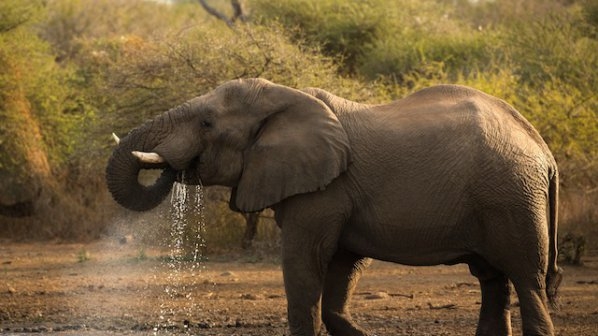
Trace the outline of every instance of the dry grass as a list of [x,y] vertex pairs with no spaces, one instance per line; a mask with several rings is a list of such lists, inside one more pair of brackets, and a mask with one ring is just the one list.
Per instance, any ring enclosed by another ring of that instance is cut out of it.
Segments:
[[576,236],[585,238],[587,248],[594,249],[598,249],[598,206],[598,191],[587,191],[576,189],[574,190],[566,190],[562,191],[560,196],[559,217],[559,234],[563,237],[568,234],[572,234]]

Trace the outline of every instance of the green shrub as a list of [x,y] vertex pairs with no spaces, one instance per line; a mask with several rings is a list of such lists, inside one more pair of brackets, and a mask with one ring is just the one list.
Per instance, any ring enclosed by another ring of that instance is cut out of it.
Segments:
[[73,75],[69,67],[59,67],[48,43],[38,37],[36,25],[42,16],[43,11],[42,2],[3,1],[0,7],[0,17],[7,18],[0,33],[0,186],[3,191],[0,201],[2,205],[21,203],[29,204],[34,213],[32,217],[26,218],[0,217],[0,228],[4,235],[26,238],[79,237],[96,234],[95,220],[81,220],[86,215],[78,199],[64,189],[70,167],[69,160],[81,131],[78,124],[83,112],[78,108],[76,92],[66,84]]
[[91,59],[84,64],[98,64],[91,67],[91,73],[101,77],[97,82],[99,86],[94,90],[98,100],[107,105],[101,111],[111,118],[103,118],[107,125],[98,125],[108,134],[113,131],[122,134],[141,122],[185,101],[208,91],[227,80],[244,77],[262,77],[278,83],[296,87],[317,86],[331,89],[347,96],[355,96],[360,90],[356,81],[336,76],[337,69],[330,60],[309,49],[290,42],[277,25],[266,27],[247,27],[233,31],[225,27],[197,27],[178,35],[176,39],[148,40],[138,36],[131,36],[89,41],[82,56]]
[[371,80],[383,76],[391,76],[400,81],[405,74],[412,71],[420,71],[432,62],[443,62],[447,64],[446,68],[453,76],[462,71],[468,72],[481,71],[493,60],[491,47],[495,42],[495,34],[478,31],[451,16],[455,7],[434,1],[418,1],[406,0],[390,3],[383,1],[351,2],[331,0],[325,1],[306,0],[300,1],[280,1],[276,2],[256,0],[252,2],[260,22],[279,22],[293,34],[294,38],[320,48],[324,54],[338,59],[343,73],[361,75]]
[[82,46],[80,41],[85,40],[124,36],[140,36],[147,39],[156,38],[165,38],[169,34],[173,35],[206,20],[207,14],[197,4],[178,4],[174,7],[150,1],[136,0],[49,0],[46,4],[45,18],[39,25],[39,34],[52,45],[59,62],[75,61]]
[[595,72],[598,67],[598,40],[588,36],[590,28],[578,13],[565,12],[531,21],[522,22],[516,25],[507,33],[503,45],[515,66],[522,81],[540,88],[546,82],[556,79],[572,85],[588,93],[593,92],[598,85],[598,77]]
[[324,55],[336,58],[346,73],[353,73],[357,66],[359,58],[364,54],[367,47],[376,40],[386,21],[385,5],[383,1],[303,0],[270,1],[266,0],[253,0],[251,5],[259,23],[267,25],[274,23],[280,23],[287,31],[291,32],[294,40],[306,42],[313,47],[320,48]]
[[496,37],[489,33],[484,34],[476,31],[445,33],[434,33],[419,31],[403,32],[404,35],[395,34],[386,39],[379,39],[361,60],[359,68],[359,72],[368,78],[376,78],[380,76],[389,76],[395,78],[399,84],[404,83],[408,85],[414,85],[404,81],[405,76],[413,72],[425,74],[432,63],[442,63],[444,71],[448,74],[447,80],[455,81],[459,75],[465,75],[485,71],[491,66],[494,60],[493,47],[496,42]]
[[[576,0],[553,1],[533,0],[480,0],[476,1],[466,0],[453,0],[452,6],[448,6],[449,15],[469,24],[474,28],[492,29],[498,27],[508,27],[517,22],[523,22],[548,15],[562,13],[568,11],[571,7],[575,7]],[[439,0],[441,2],[447,3],[448,2]],[[594,0],[588,0],[589,3]]]
[[[598,29],[598,2],[597,2],[593,0],[585,0],[582,4],[582,13],[584,16],[587,23],[593,27],[594,31],[594,33],[596,33],[596,29]],[[596,38],[596,35],[594,35],[594,38]]]

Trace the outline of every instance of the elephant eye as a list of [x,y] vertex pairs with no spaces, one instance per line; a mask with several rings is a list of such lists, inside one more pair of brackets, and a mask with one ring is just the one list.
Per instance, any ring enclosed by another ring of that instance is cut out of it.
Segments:
[[213,126],[212,122],[207,120],[203,120],[201,123],[202,128],[211,128]]

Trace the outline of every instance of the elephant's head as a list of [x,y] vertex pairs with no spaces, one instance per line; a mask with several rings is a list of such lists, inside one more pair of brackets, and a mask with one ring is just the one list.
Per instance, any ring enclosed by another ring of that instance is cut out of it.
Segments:
[[[190,184],[217,185],[232,187],[234,191],[230,206],[244,212],[258,211],[293,195],[315,191],[323,188],[347,168],[349,160],[349,142],[344,129],[334,113],[321,101],[301,91],[272,83],[262,79],[247,79],[227,82],[209,93],[191,100],[161,115],[131,132],[122,139],[110,158],[107,169],[107,184],[116,202],[127,208],[140,211],[148,210],[158,205],[169,192],[174,181],[178,179]],[[144,186],[138,182],[138,173],[145,168],[164,169],[154,185]]]

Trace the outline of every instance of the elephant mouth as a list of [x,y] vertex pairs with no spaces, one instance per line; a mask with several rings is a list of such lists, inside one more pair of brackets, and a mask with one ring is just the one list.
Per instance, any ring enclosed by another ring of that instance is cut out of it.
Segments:
[[[141,165],[140,173],[138,173],[138,178],[142,184],[149,186],[153,185],[160,175],[170,172],[175,174],[174,181],[180,183],[188,185],[202,185],[201,179],[193,164],[189,166],[189,168],[182,170],[177,170],[166,163],[156,164],[148,164],[146,163]],[[149,180],[143,177],[145,175],[150,176]]]
[[133,151],[132,153],[138,160],[142,169],[159,169],[163,171],[168,170],[174,170],[176,173],[175,181],[181,183],[191,185],[201,185],[201,179],[198,173],[198,169],[200,160],[199,156],[194,157],[188,164],[186,164],[184,169],[178,169],[169,164],[167,160],[163,158],[160,154],[153,152],[145,152]]
[[176,180],[177,182],[189,185],[203,185],[200,177],[198,168],[199,166],[199,156],[192,160],[186,169],[177,171],[177,175]]

